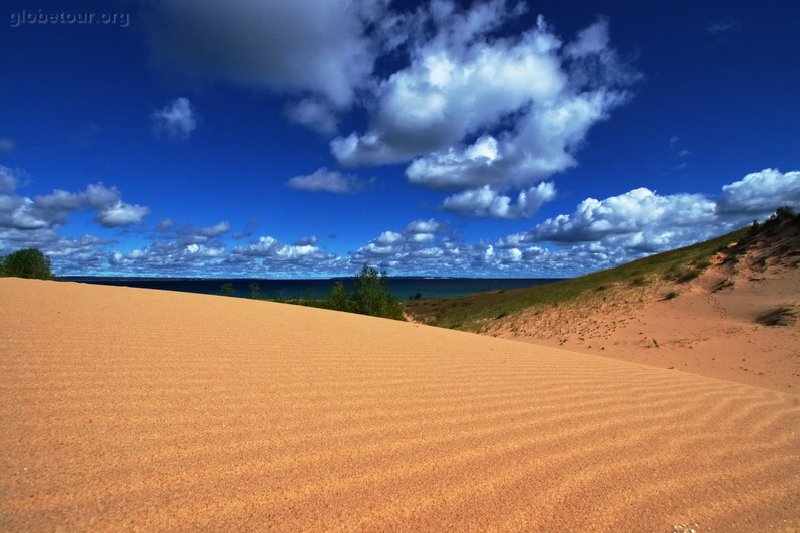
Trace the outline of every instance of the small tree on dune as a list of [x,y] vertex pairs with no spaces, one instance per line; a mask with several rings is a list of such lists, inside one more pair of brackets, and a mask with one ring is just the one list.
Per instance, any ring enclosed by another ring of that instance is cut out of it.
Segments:
[[226,282],[221,285],[220,292],[221,296],[235,296],[235,289],[233,283],[229,282]]
[[375,268],[364,265],[360,273],[354,282],[354,291],[352,296],[341,281],[336,282],[327,299],[324,306],[333,310],[349,312],[385,318],[403,319],[402,307],[399,300],[393,297],[388,288],[386,271],[379,274]]
[[252,282],[249,286],[250,294],[249,292],[249,297],[253,299],[257,299],[260,298],[260,284],[256,282]]
[[338,280],[335,284],[328,297],[328,308],[339,311],[344,311],[348,312],[352,310],[352,305],[350,295],[342,282]]
[[379,276],[377,269],[365,264],[354,284],[354,293],[353,297],[354,311],[362,314],[386,318],[402,319],[402,309],[398,300],[392,296],[388,288],[387,274],[384,270]]
[[15,277],[29,279],[37,279],[48,280],[53,279],[50,260],[40,250],[33,248],[27,249],[19,250],[8,255],[2,263],[0,270],[4,276]]

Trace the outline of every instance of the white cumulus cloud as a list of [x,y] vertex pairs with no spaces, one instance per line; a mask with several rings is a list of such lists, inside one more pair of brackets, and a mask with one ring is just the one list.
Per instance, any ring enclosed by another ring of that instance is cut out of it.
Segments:
[[215,237],[224,234],[230,230],[230,225],[228,221],[223,221],[211,226],[199,228],[196,233],[207,237]]
[[354,176],[349,175],[345,175],[337,171],[333,171],[323,167],[309,175],[303,175],[292,177],[287,181],[287,185],[291,188],[299,190],[314,191],[318,192],[321,191],[339,194],[350,194],[358,192],[363,189],[365,184]]
[[70,213],[80,210],[90,210],[96,212],[95,220],[102,225],[108,227],[126,226],[138,223],[149,213],[149,207],[122,202],[120,192],[115,188],[110,188],[101,183],[89,184],[83,192],[74,193],[57,189],[50,194],[37,196],[33,199],[16,194],[14,190],[16,183],[13,175],[3,166],[0,170],[0,186],[5,188],[6,194],[0,193],[0,226],[11,228],[32,230],[60,226],[67,222]]
[[726,214],[747,214],[757,216],[763,216],[772,212],[778,207],[785,205],[800,209],[800,171],[795,171],[783,173],[776,169],[766,169],[759,172],[747,174],[743,179],[722,187],[722,192],[717,202],[718,212]]
[[588,198],[580,203],[572,214],[560,215],[546,220],[535,227],[531,233],[531,240],[565,242],[595,241],[612,234],[629,234],[638,232],[659,233],[671,227],[691,228],[699,224],[714,222],[715,203],[699,194],[686,194],[660,195],[646,188],[638,188],[622,194],[601,200]]
[[98,212],[95,218],[95,220],[104,226],[109,227],[115,227],[126,226],[138,223],[149,213],[149,207],[133,204],[128,204],[117,200],[116,203]]
[[468,190],[448,197],[444,202],[443,206],[445,210],[465,215],[472,215],[482,217],[504,218],[511,219],[528,217],[534,214],[545,203],[555,198],[556,192],[554,184],[550,182],[543,182],[526,190],[520,192],[517,197],[516,203],[512,203],[512,199],[508,196],[500,194],[487,185],[477,189]]
[[14,152],[16,148],[16,141],[13,139],[4,137],[0,137],[0,153],[9,154]]
[[163,108],[155,110],[151,116],[154,131],[158,134],[174,140],[186,140],[196,128],[197,123],[191,103],[187,98],[181,97],[174,100]]
[[16,173],[10,168],[0,165],[0,194],[6,195],[13,194],[17,186],[17,180]]
[[155,227],[155,231],[160,232],[165,232],[170,230],[174,227],[175,223],[172,219],[167,218],[159,222]]
[[577,41],[565,47],[540,16],[536,25],[520,35],[500,39],[491,37],[489,33],[513,17],[503,1],[479,4],[460,14],[450,2],[440,2],[432,17],[437,30],[433,36],[414,44],[411,64],[380,82],[370,130],[332,140],[331,151],[343,165],[398,163],[414,159],[406,171],[410,182],[434,188],[477,188],[488,185],[500,190],[526,186],[575,164],[574,155],[591,127],[628,98],[625,88],[635,78],[609,46],[607,22],[600,20],[579,34]]
[[318,99],[308,98],[287,107],[286,112],[289,118],[319,133],[328,135],[336,133],[337,124],[337,120],[336,116],[329,106]]

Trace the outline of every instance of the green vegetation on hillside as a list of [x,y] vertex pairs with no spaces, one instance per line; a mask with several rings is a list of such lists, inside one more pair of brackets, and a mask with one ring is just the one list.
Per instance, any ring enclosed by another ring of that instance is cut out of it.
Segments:
[[710,263],[710,257],[733,242],[742,239],[748,229],[741,229],[717,238],[682,248],[646,257],[603,271],[576,278],[528,288],[476,294],[457,298],[423,300],[406,302],[404,310],[417,320],[444,327],[468,330],[476,330],[479,322],[485,319],[495,319],[518,313],[528,308],[539,306],[555,305],[572,300],[583,294],[603,291],[616,284],[634,287],[642,287],[660,279],[668,279],[683,282],[698,276]]
[[4,258],[0,257],[0,277],[15,277],[29,279],[39,279],[48,280],[53,279],[50,260],[40,250],[33,248],[29,248],[16,251]]
[[743,236],[738,240],[736,245],[731,250],[731,260],[736,260],[736,257],[744,253],[761,237],[767,235],[771,235],[778,231],[785,224],[790,224],[796,227],[800,226],[800,214],[796,213],[790,206],[782,206],[776,210],[774,214],[762,223],[755,221],[747,229]]
[[[486,319],[499,319],[533,307],[554,306],[571,301],[579,297],[601,293],[613,286],[644,287],[658,280],[686,283],[698,277],[711,263],[712,258],[718,251],[726,250],[729,257],[734,259],[745,252],[759,239],[779,231],[785,224],[800,225],[800,216],[789,207],[779,207],[772,216],[762,223],[755,222],[750,226],[704,242],[642,258],[616,267],[577,278],[529,288],[483,293],[454,298],[441,299],[413,300],[405,303],[404,310],[416,320],[443,327],[476,331]],[[678,292],[674,291],[664,298],[670,299],[678,296]]]

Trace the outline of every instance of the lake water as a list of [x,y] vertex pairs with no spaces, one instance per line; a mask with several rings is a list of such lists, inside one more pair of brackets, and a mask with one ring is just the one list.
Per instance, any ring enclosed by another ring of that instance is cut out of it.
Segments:
[[[247,297],[250,293],[250,285],[258,282],[260,289],[260,297],[277,299],[306,298],[325,298],[337,281],[342,281],[351,292],[355,278],[337,279],[266,280],[262,279],[200,279],[154,278],[86,277],[63,277],[59,280],[95,284],[175,291],[204,294],[219,294],[222,284],[228,282],[233,284],[237,297]],[[507,290],[545,284],[560,280],[535,278],[523,279],[499,279],[447,278],[389,277],[388,284],[390,291],[395,297],[405,300],[411,298],[418,293],[425,298],[436,298],[460,296],[480,292]]]

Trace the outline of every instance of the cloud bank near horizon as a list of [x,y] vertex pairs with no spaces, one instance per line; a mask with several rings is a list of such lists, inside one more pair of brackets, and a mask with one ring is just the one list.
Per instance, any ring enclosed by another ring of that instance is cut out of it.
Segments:
[[[550,217],[525,231],[498,237],[494,241],[466,242],[450,224],[432,218],[413,220],[402,228],[386,229],[369,241],[340,256],[321,247],[316,236],[302,236],[295,243],[266,234],[239,245],[230,224],[224,220],[209,226],[178,225],[170,218],[155,224],[148,236],[149,244],[127,251],[114,250],[116,240],[88,234],[75,238],[59,234],[69,220],[69,214],[82,209],[95,213],[94,221],[102,228],[140,227],[148,208],[123,202],[119,190],[97,183],[76,194],[56,189],[51,194],[30,198],[19,194],[17,172],[0,166],[0,255],[22,246],[40,246],[52,259],[57,273],[65,275],[72,273],[178,276],[237,276],[318,277],[351,275],[365,262],[388,270],[392,275],[436,275],[444,272],[452,276],[558,277],[579,275],[606,268],[646,255],[694,243],[746,225],[754,218],[763,219],[783,204],[800,210],[800,171],[781,172],[776,169],[763,169],[723,186],[715,198],[689,193],[663,195],[643,187],[602,199],[586,198],[572,212]],[[519,203],[501,206],[508,209],[521,208]]]

